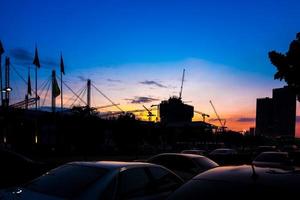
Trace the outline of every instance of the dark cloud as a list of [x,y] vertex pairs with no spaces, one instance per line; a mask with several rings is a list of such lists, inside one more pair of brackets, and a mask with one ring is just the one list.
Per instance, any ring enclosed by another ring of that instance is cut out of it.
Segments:
[[134,104],[149,103],[154,101],[158,101],[159,99],[154,98],[150,97],[145,97],[142,96],[138,97],[134,97],[134,99],[124,99],[131,102],[130,103]]
[[[16,63],[21,64],[32,64],[34,57],[34,53],[31,52],[25,49],[21,48],[15,48],[10,50],[10,56],[14,59]],[[39,60],[40,58],[41,65],[51,66],[51,67],[60,65],[59,64],[59,62],[57,62],[50,58],[41,58],[39,54]]]
[[11,50],[10,51],[10,55],[17,60],[26,61],[32,61],[33,59],[33,54],[30,52],[24,49],[20,48],[16,48]]
[[113,79],[107,78],[109,79],[105,79],[109,82],[119,83],[123,82],[121,80]]
[[163,88],[167,88],[167,86],[161,84],[155,81],[152,81],[146,80],[138,83],[146,85],[152,85]]
[[242,117],[235,120],[238,122],[255,122],[256,118]]

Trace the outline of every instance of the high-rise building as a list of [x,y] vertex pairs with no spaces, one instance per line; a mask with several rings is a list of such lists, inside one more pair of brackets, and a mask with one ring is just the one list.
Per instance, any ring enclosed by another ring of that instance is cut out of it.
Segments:
[[268,98],[261,98],[257,99],[256,108],[256,126],[255,135],[271,135],[273,131],[273,100],[274,99],[266,97]]
[[274,135],[280,135],[295,136],[295,132],[296,112],[296,96],[294,92],[289,88],[287,87],[283,87],[285,88],[281,88],[273,89],[273,103],[274,109],[273,113],[274,131],[273,130]]
[[257,99],[256,112],[256,128],[255,135],[276,136],[295,136],[296,110],[296,95],[291,89],[287,87],[282,87],[284,88],[279,88],[273,89],[273,98],[267,98]]

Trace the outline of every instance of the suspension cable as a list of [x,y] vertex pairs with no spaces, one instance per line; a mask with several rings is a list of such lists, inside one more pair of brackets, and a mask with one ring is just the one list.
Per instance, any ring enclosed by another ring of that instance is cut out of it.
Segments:
[[84,91],[85,91],[86,87],[83,87],[79,94],[77,98],[75,98],[75,99],[71,105],[70,107],[73,107],[76,102],[80,97]]
[[51,85],[49,82],[48,86],[45,96],[43,100],[42,106],[44,106],[48,93]]
[[[86,105],[88,104],[76,94],[65,82],[66,81],[62,81],[62,82],[74,95],[78,98]],[[58,79],[61,80],[61,77],[57,76]]]
[[[68,99],[65,104],[68,105],[69,101],[74,100],[72,99],[76,96],[73,94],[73,96],[69,98]],[[83,86],[83,87],[79,89],[76,93],[76,94],[79,93],[81,93],[79,92],[83,90],[85,86]]]
[[97,91],[109,101],[113,104],[111,105],[113,105],[117,108],[122,112],[124,112],[124,110],[123,110],[115,103],[108,97],[102,92],[92,83],[91,84],[96,90]]

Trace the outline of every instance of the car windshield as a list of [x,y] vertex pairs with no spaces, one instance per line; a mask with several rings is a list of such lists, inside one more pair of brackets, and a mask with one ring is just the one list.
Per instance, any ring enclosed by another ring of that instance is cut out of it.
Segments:
[[69,198],[73,197],[86,189],[89,185],[98,180],[104,177],[108,172],[108,170],[103,168],[84,166],[68,164],[69,165],[64,165],[51,171],[29,183],[25,188],[32,190],[37,192],[64,198]]
[[203,157],[204,158],[193,158],[193,160],[199,165],[197,166],[201,166],[201,168],[205,169],[209,169],[219,166],[218,164],[211,160],[207,158]]

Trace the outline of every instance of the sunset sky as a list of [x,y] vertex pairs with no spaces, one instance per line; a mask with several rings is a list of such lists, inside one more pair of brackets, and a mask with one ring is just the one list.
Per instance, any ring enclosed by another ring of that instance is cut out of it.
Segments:
[[[9,56],[14,69],[27,79],[28,66],[30,66],[32,86],[34,82],[34,67],[32,63],[35,46],[38,47],[41,64],[39,71],[39,81],[40,85],[48,79],[53,68],[59,72],[60,53],[63,54],[66,74],[63,79],[76,91],[82,88],[89,77],[97,87],[125,110],[142,109],[143,104],[148,107],[179,93],[181,81],[182,70],[186,68],[186,74],[183,92],[183,100],[195,106],[195,110],[210,114],[212,119],[216,117],[208,100],[212,100],[221,118],[226,118],[228,128],[239,131],[255,126],[256,98],[272,97],[272,88],[282,87],[285,83],[272,79],[276,69],[270,64],[268,57],[269,50],[286,52],[290,43],[300,29],[300,0],[257,0],[249,1],[223,0],[212,0],[208,1],[196,0],[89,0],[68,1],[54,0],[49,1],[23,0],[0,0],[0,38],[5,50],[4,56]],[[12,69],[12,101],[16,102],[24,99],[26,86],[20,77]],[[93,89],[93,106],[101,106],[111,104]],[[65,88],[65,101],[69,106],[72,102],[70,91]],[[300,138],[300,126],[297,126],[297,134]],[[197,113],[194,120],[201,120]],[[299,117],[300,110],[296,112]]]

